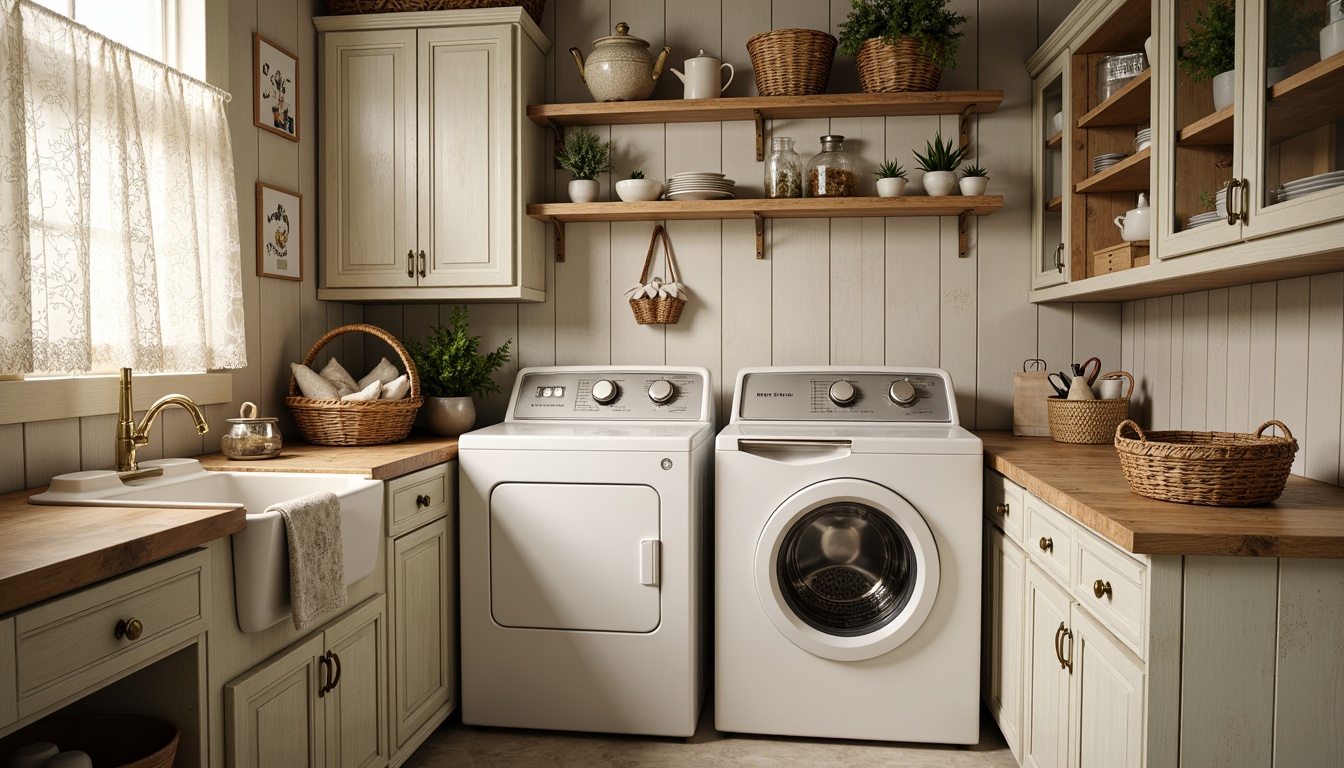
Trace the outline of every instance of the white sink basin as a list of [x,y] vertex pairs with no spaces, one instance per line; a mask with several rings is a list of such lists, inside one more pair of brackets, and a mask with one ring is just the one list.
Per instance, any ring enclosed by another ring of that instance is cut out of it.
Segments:
[[268,506],[317,491],[331,491],[337,495],[341,508],[345,581],[349,586],[373,573],[381,537],[383,483],[352,475],[291,473],[205,471],[195,459],[164,459],[141,462],[141,468],[163,467],[163,475],[124,482],[112,471],[85,471],[54,477],[49,490],[28,499],[34,504],[110,507],[197,507],[242,506],[246,508],[246,528],[232,536],[236,611],[241,631],[248,633],[260,631],[290,617],[288,551],[284,522],[278,512],[266,513]]

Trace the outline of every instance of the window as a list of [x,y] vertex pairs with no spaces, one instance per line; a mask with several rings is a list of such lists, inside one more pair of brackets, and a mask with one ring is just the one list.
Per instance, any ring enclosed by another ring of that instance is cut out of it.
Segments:
[[32,0],[37,4],[69,17],[77,22],[138,52],[162,62],[198,79],[205,78],[204,0]]

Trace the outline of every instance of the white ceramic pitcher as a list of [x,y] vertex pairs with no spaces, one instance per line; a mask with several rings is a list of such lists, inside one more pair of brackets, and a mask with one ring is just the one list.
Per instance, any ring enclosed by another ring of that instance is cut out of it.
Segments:
[[[669,70],[682,81],[685,89],[684,99],[718,98],[731,83],[735,74],[734,65],[706,55],[701,48],[698,56],[684,61],[685,74],[673,68]],[[725,66],[728,70],[728,82],[722,82],[722,70]]]

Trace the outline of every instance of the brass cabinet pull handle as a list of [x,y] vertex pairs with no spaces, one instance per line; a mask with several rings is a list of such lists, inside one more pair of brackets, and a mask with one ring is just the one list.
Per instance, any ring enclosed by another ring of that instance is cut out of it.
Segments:
[[320,685],[318,692],[319,699],[324,697],[327,691],[330,690],[331,670],[331,661],[328,654],[318,657]]
[[417,495],[415,504],[417,508],[428,507],[431,503],[431,497],[428,495]]
[[420,277],[427,277],[426,265],[427,259],[424,250],[419,250],[418,257],[419,266],[418,273]]
[[1065,245],[1062,241],[1058,245],[1055,251],[1055,265],[1058,272],[1062,274],[1064,266],[1063,256]]
[[995,511],[1000,514],[1007,516],[1010,514],[1010,506],[1006,503],[1000,503],[995,505]]
[[1110,582],[1098,579],[1094,581],[1093,588],[1094,595],[1099,599],[1105,597],[1112,597],[1112,588]]
[[415,278],[414,263],[414,254],[413,250],[408,250],[407,257],[407,274],[408,278]]
[[1061,640],[1063,635],[1066,630],[1064,622],[1061,622],[1056,631],[1054,639],[1054,649],[1062,670],[1067,667],[1062,652],[1062,645]]
[[[1072,646],[1073,634],[1070,628],[1064,628],[1060,644],[1060,657],[1062,668],[1066,668],[1071,675],[1073,671],[1073,661]],[[1067,639],[1069,647],[1069,654],[1066,660],[1063,655],[1063,649],[1064,645],[1063,640]]]
[[114,635],[116,639],[120,639],[124,637],[129,641],[133,641],[137,640],[142,636],[143,630],[143,625],[140,620],[133,618],[128,621],[124,619],[119,620],[114,630]]
[[1053,550],[1053,540],[1049,537],[1041,537],[1038,544],[1040,548],[1043,552]]
[[1240,185],[1241,191],[1241,200],[1239,216],[1242,223],[1248,223],[1249,218],[1250,198],[1250,185],[1248,179],[1243,178]]

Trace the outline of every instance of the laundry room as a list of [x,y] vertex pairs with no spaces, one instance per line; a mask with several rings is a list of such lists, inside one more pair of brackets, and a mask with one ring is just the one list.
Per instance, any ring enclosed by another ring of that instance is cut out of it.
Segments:
[[1334,0],[141,0],[3,0],[7,134],[0,194],[0,244],[0,765],[623,765],[1330,766],[1343,764],[1344,570],[1344,5]]

